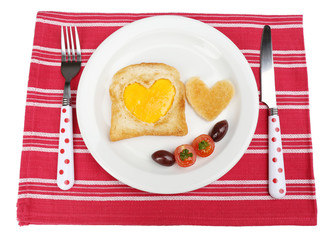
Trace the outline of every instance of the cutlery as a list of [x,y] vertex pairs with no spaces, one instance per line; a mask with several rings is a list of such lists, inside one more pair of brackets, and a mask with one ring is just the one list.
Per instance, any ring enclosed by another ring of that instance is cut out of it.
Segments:
[[280,122],[276,101],[275,82],[273,59],[271,35],[271,28],[267,24],[263,29],[261,45],[260,60],[261,86],[261,101],[265,103],[268,107],[268,156],[268,176],[269,194],[274,198],[282,198],[286,193],[285,171],[284,164],[282,145]]
[[74,174],[73,139],[73,128],[71,98],[71,94],[70,81],[79,73],[81,66],[81,52],[79,39],[77,29],[78,28],[74,27],[75,33],[75,41],[74,41],[72,28],[71,26],[67,27],[65,25],[65,29],[61,26],[61,73],[65,79],[65,83],[62,104],[61,110],[59,139],[57,173],[57,184],[60,189],[67,190],[71,188],[74,184]]

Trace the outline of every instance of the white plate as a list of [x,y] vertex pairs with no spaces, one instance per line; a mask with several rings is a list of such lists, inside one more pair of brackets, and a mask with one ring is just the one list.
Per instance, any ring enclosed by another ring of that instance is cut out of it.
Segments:
[[[236,46],[224,35],[212,27],[199,21],[179,16],[155,16],[136,21],[123,27],[108,37],[96,50],[90,58],[83,72],[79,85],[77,95],[77,114],[80,130],[85,143],[91,153],[98,163],[109,173],[120,181],[135,188],[145,191],[164,194],[180,193],[198,189],[218,179],[230,170],[240,159],[246,150],[253,136],[257,123],[259,106],[258,93],[256,82],[249,64]],[[111,102],[109,96],[109,88],[113,75],[120,69],[128,65],[142,62],[161,62],[171,65],[178,69],[184,82],[192,76],[199,76],[208,86],[212,86],[216,81],[227,79],[231,81],[235,87],[235,95],[228,107],[220,115],[215,121],[208,122],[200,118],[186,102],[186,116],[189,132],[185,137],[167,136],[146,136],[113,142],[109,141],[109,132],[111,117]],[[208,133],[215,123],[226,118],[229,123],[229,131],[223,140],[217,143],[214,153],[209,158],[199,158],[193,166],[186,168],[181,168],[176,164],[170,167],[160,166],[151,159],[151,154],[157,150],[165,149],[173,152],[178,145],[189,143],[199,134]]]

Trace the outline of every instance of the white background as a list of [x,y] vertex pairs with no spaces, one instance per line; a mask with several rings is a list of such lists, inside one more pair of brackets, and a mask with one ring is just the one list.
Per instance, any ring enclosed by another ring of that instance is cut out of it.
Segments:
[[[31,0],[29,1],[1,1],[0,6],[1,31],[0,38],[0,63],[1,77],[0,98],[1,106],[0,129],[1,149],[0,191],[0,231],[1,239],[95,239],[99,238],[122,239],[216,239],[322,239],[332,238],[333,233],[333,212],[332,187],[333,179],[332,175],[333,161],[332,151],[333,147],[332,133],[333,119],[332,109],[333,99],[333,78],[332,74],[333,64],[332,58],[333,50],[333,8],[329,1],[287,0],[272,1],[266,0],[234,0],[230,1],[218,0],[189,1],[173,0],[162,1],[152,0],[139,0],[73,1],[67,0],[41,1]],[[36,14],[40,10],[86,12],[182,12],[248,14],[304,14],[304,30],[309,82],[311,125],[313,141],[314,163],[318,209],[318,225],[314,227],[286,226],[262,227],[212,227],[190,226],[79,226],[37,226],[19,227],[16,218],[16,207],[25,106],[25,102]]]

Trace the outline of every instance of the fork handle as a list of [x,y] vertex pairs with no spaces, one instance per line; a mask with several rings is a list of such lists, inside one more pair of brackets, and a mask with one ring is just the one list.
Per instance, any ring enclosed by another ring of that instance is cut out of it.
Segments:
[[283,153],[282,146],[281,132],[280,123],[279,117],[276,110],[274,115],[268,116],[268,133],[269,139],[268,137],[269,145],[269,154],[268,152],[269,157],[268,162],[269,160],[268,168],[269,166],[269,191],[270,195],[274,198],[281,198],[285,196],[286,192],[286,188],[285,173]]
[[74,182],[74,169],[73,146],[73,134],[72,107],[69,105],[61,107],[60,121],[59,142],[58,153],[57,176],[57,184],[60,189],[64,190],[68,190],[73,186]]

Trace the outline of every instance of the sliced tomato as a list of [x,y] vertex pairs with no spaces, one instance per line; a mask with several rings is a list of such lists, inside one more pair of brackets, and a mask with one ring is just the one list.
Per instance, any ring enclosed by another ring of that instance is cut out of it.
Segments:
[[206,157],[210,156],[213,152],[215,148],[215,144],[213,139],[208,135],[206,134],[202,134],[193,140],[192,145],[196,154],[201,157]]
[[178,165],[182,167],[187,167],[191,166],[195,163],[196,159],[196,154],[192,146],[188,144],[184,144],[184,145],[179,146],[176,148],[174,153],[175,159]]

